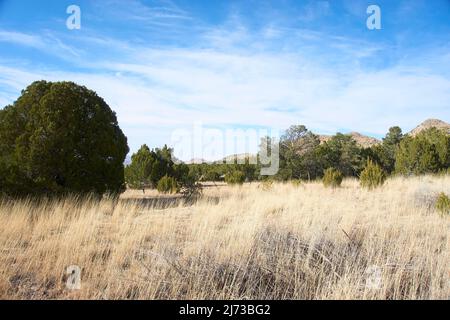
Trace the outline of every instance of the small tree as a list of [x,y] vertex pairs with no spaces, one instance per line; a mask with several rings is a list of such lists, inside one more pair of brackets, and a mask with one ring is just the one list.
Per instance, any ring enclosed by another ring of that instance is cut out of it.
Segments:
[[310,179],[322,174],[322,170],[318,170],[318,163],[315,158],[315,150],[320,145],[320,141],[319,137],[310,131],[303,125],[295,125],[288,128],[281,138],[280,141],[280,170],[276,177],[280,180],[297,179]]
[[360,176],[360,183],[362,187],[367,188],[370,190],[382,185],[383,185],[386,178],[386,176],[384,172],[379,165],[373,162],[372,160],[368,159],[365,168],[362,172]]
[[171,157],[172,150],[165,145],[162,149],[158,148],[151,150],[145,143],[137,152],[132,155],[130,164],[125,169],[125,178],[129,188],[138,189],[148,187],[155,188],[160,179],[165,176],[174,177],[178,182],[190,169],[184,164],[175,165]]
[[364,159],[370,158],[381,166],[381,167],[387,174],[391,174],[395,168],[395,160],[396,152],[400,144],[404,137],[401,130],[398,126],[394,126],[396,127],[391,127],[383,140],[382,144],[377,144],[369,148],[368,153],[366,153]]
[[157,190],[162,193],[167,193],[174,194],[178,192],[179,190],[177,182],[174,177],[170,177],[166,175],[159,180],[157,186]]
[[181,194],[188,200],[192,200],[197,198],[201,196],[203,191],[203,187],[201,183],[197,180],[195,176],[191,174],[189,174],[182,180],[181,185]]
[[231,185],[237,184],[242,185],[245,181],[245,175],[243,172],[239,171],[234,171],[225,175],[225,182],[228,184],[233,184]]
[[333,168],[329,168],[324,171],[323,183],[325,187],[329,187],[336,188],[340,186],[343,180],[343,176],[341,172],[338,170]]
[[323,163],[324,168],[331,167],[335,168],[341,172],[344,176],[357,176],[361,169],[362,164],[361,161],[361,150],[352,136],[338,133],[319,146],[316,157],[318,161]]
[[137,189],[148,187],[153,185],[150,179],[150,176],[153,164],[155,162],[155,158],[147,145],[143,145],[136,153],[132,155],[131,159],[131,163],[125,168],[125,180],[130,188]]
[[434,128],[430,128],[421,132],[415,137],[408,136],[402,140],[396,152],[395,167],[395,172],[404,175],[417,175],[431,173],[437,173],[450,167],[450,136],[445,131]]

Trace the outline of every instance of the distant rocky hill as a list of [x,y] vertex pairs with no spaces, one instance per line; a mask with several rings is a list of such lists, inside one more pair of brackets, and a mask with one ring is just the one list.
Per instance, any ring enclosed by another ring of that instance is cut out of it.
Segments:
[[[367,148],[377,144],[381,143],[381,140],[371,137],[363,135],[357,132],[352,132],[347,134],[348,135],[349,135],[355,140],[357,144],[361,147]],[[319,138],[321,142],[325,142],[329,140],[332,136],[326,135],[319,135]]]
[[438,129],[443,130],[450,134],[450,124],[438,119],[428,119],[423,122],[415,128],[410,132],[408,133],[413,136],[414,136],[423,131],[434,127]]
[[208,164],[219,163],[231,163],[236,159],[241,162],[245,161],[246,158],[249,158],[250,162],[253,160],[254,162],[256,158],[256,155],[248,153],[244,153],[242,154],[236,154],[227,156],[224,158],[220,160],[210,161],[200,158],[194,158],[190,160],[185,162],[187,164],[200,164],[204,163]]
[[187,164],[198,164],[207,163],[211,163],[211,162],[204,159],[198,158],[194,158],[190,160],[185,162]]
[[249,158],[250,163],[256,159],[256,155],[248,153],[244,153],[242,154],[237,154],[228,156],[223,159],[226,163],[229,163],[234,161],[234,159],[236,159],[241,161],[245,161],[246,158]]

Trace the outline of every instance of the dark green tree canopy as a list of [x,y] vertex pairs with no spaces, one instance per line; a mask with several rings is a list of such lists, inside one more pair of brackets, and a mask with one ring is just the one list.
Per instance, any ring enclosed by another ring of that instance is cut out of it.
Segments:
[[129,187],[137,189],[140,188],[144,188],[147,186],[152,184],[150,177],[155,159],[156,158],[152,152],[147,145],[142,145],[138,151],[132,155],[131,159],[131,163],[125,169],[125,178],[127,183]]
[[361,149],[358,146],[355,140],[349,135],[338,133],[326,142],[320,145],[317,156],[324,164],[324,167],[332,167],[338,170],[346,176],[357,176],[362,169]]
[[282,136],[280,140],[280,160],[281,168],[279,176],[281,180],[292,179],[290,178],[301,179],[315,178],[319,174],[321,174],[317,168],[314,158],[314,153],[320,142],[319,137],[311,132],[303,125],[295,125],[288,128]]
[[[8,173],[13,172],[20,179],[14,179],[19,183],[26,181],[26,188],[16,185],[12,193],[30,193],[26,189],[31,189],[33,194],[43,193],[50,194],[69,193],[86,193],[91,192],[101,194],[107,192],[114,193],[121,192],[124,188],[124,170],[123,163],[128,150],[127,140],[120,128],[115,114],[101,97],[93,91],[72,82],[55,82],[37,81],[26,88],[16,102],[0,111],[0,164],[4,181],[8,180]],[[11,193],[11,189],[0,185],[5,193]]]
[[430,173],[435,173],[446,170],[450,167],[450,136],[444,131],[439,130],[435,128],[431,128],[421,132],[415,137],[408,136],[402,140],[397,151],[396,156],[395,171],[400,174],[407,175],[415,174],[416,175]]
[[164,147],[152,150],[146,145],[142,145],[138,151],[132,155],[131,162],[132,163],[125,168],[125,175],[127,184],[132,188],[136,188],[155,187],[160,179],[165,176],[172,177],[176,175],[176,167],[177,167],[172,159],[172,154],[173,150],[164,145]]
[[403,137],[403,134],[401,128],[397,126],[396,126],[389,128],[389,131],[383,139],[383,145],[395,146],[399,144],[401,141]]
[[373,161],[380,165],[383,170],[389,174],[393,172],[395,168],[396,154],[401,141],[403,140],[404,136],[400,127],[396,126],[390,128],[389,131],[383,139],[382,143],[371,147],[370,150],[365,150],[367,151],[366,158],[369,158]]

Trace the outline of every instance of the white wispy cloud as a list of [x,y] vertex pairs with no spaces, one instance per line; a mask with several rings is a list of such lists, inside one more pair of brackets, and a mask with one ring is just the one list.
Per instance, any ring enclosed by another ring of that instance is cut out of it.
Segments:
[[382,135],[390,125],[399,124],[407,128],[430,116],[448,118],[447,104],[450,99],[450,81],[442,76],[417,70],[396,68],[375,72],[365,72],[358,70],[341,74],[313,64],[306,59],[295,55],[263,54],[245,55],[202,50],[171,49],[167,50],[150,49],[135,56],[139,63],[122,63],[110,62],[102,64],[103,73],[90,74],[69,72],[41,71],[36,70],[32,72],[10,68],[2,68],[0,82],[18,89],[36,79],[63,80],[73,80],[94,89],[105,98],[118,113],[121,123],[125,126],[148,125],[149,135],[156,126],[167,126],[174,128],[200,120],[210,125],[255,125],[285,127],[293,123],[303,123],[318,130],[337,130],[344,127]]
[[115,21],[125,21],[128,23],[133,23],[138,24],[141,26],[154,26],[158,27],[167,26],[173,26],[182,20],[191,20],[192,18],[188,12],[177,6],[174,2],[165,0],[166,1],[157,0],[144,3],[138,0],[129,0],[125,1],[117,0],[105,0],[101,2],[94,3],[94,6],[110,19],[115,19]]
[[[41,79],[74,81],[97,91],[118,114],[119,121],[128,137],[133,151],[142,143],[159,145],[170,141],[171,133],[181,127],[188,127],[201,120],[205,125],[220,127],[259,126],[285,128],[292,124],[304,124],[317,132],[330,133],[346,129],[381,135],[392,125],[399,125],[405,130],[409,130],[426,118],[450,119],[450,67],[445,63],[450,58],[431,48],[421,55],[428,58],[418,64],[419,57],[401,59],[389,65],[378,68],[365,68],[364,61],[376,59],[378,53],[389,48],[383,43],[369,43],[362,40],[327,34],[312,30],[288,28],[274,24],[263,25],[259,30],[250,31],[239,16],[233,16],[222,25],[204,29],[188,47],[158,46],[89,33],[72,38],[85,46],[70,55],[79,57],[71,62],[81,67],[83,71],[23,66],[0,61],[0,90],[6,92],[18,92],[32,81]],[[33,46],[41,50],[49,50],[49,40],[63,50],[70,52],[58,35],[43,37],[26,34],[13,34],[0,32],[0,41],[15,41],[25,46]],[[184,15],[184,10],[163,8],[159,11]],[[136,8],[135,13],[145,16],[155,12]],[[9,95],[0,100],[3,105],[12,102]],[[290,34],[288,41],[283,41],[286,34]],[[139,7],[138,1],[131,4]]]
[[45,47],[45,43],[41,37],[36,35],[31,35],[19,32],[0,30],[0,41],[3,42],[7,42],[41,49]]
[[54,55],[66,59],[71,59],[74,57],[81,57],[82,49],[72,47],[66,44],[59,38],[55,36],[52,32],[43,30],[40,35],[13,31],[7,30],[0,30],[0,43],[8,43],[22,46],[42,51],[48,54]]

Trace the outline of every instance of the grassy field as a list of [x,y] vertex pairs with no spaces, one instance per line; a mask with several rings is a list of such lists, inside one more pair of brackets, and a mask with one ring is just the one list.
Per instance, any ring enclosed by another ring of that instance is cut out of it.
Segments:
[[[95,201],[79,201],[73,199],[36,205],[27,201],[0,203],[0,298],[39,299],[304,299],[450,299],[449,216],[443,217],[434,209],[434,198],[437,192],[450,192],[450,177],[424,177],[417,178],[392,178],[380,189],[367,191],[360,188],[357,181],[346,179],[340,189],[326,189],[319,183],[307,183],[302,185],[278,184],[268,187],[252,183],[241,187],[211,186],[205,189],[203,198],[193,205],[184,204],[180,198],[163,197],[156,199],[153,192],[127,191],[117,203],[111,200]],[[70,264],[81,267],[81,290],[68,289],[66,269]]]

